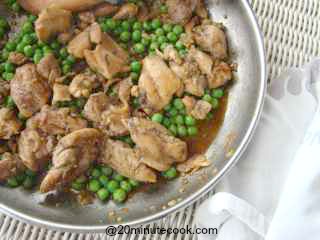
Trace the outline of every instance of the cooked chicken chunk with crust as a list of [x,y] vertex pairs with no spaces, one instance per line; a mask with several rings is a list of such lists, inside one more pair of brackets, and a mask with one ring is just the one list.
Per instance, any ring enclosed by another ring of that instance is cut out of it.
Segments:
[[43,57],[37,65],[37,71],[42,77],[47,79],[51,87],[54,83],[57,78],[61,77],[61,71],[58,60],[55,58],[54,54],[48,54],[44,57]]
[[168,12],[170,19],[173,23],[180,24],[186,24],[191,18],[193,13],[196,8],[197,4],[197,0],[167,0],[166,3],[168,7]]
[[86,73],[83,73],[76,75],[69,86],[69,92],[76,98],[84,97],[87,98],[89,97],[93,90],[97,85],[97,81],[96,77],[92,74]]
[[71,95],[69,91],[69,86],[62,84],[55,83],[53,86],[53,94],[52,103],[53,105],[59,102],[68,101],[72,100]]
[[84,108],[84,109],[83,113],[86,118],[95,123],[100,123],[102,119],[102,115],[105,110],[107,109],[110,104],[110,102],[108,98],[104,92],[100,92],[98,93],[92,94],[89,98]]
[[40,192],[46,192],[57,189],[59,186],[63,186],[69,183],[89,169],[90,165],[98,158],[99,152],[99,146],[101,146],[102,136],[101,132],[95,129],[90,128],[86,128],[71,133],[67,135],[60,140],[53,153],[53,159],[52,157],[53,167],[49,171],[42,182],[40,188]]
[[196,103],[196,99],[193,97],[189,96],[185,96],[182,100],[182,102],[183,102],[187,113],[190,115]]
[[16,176],[18,172],[24,169],[24,167],[21,161],[17,155],[8,152],[4,152],[6,153],[2,154],[2,158],[0,162],[0,181],[3,181],[11,177]]
[[39,75],[34,64],[26,64],[16,69],[16,73],[14,79],[10,83],[11,91],[11,95],[21,114],[26,117],[29,117],[36,112],[40,110],[42,106],[43,106],[48,102],[51,92],[47,81]]
[[211,76],[208,77],[209,88],[217,88],[223,86],[229,82],[231,79],[232,81],[232,76],[233,76],[231,67],[227,63],[223,62],[216,64],[213,69]]
[[27,127],[33,129],[40,129],[41,131],[50,135],[62,135],[70,133],[77,130],[82,129],[87,127],[87,121],[83,119],[79,116],[73,115],[70,108],[59,108],[51,107],[47,105],[42,108],[40,112],[35,115],[27,121]]
[[137,147],[141,152],[142,156],[141,161],[150,167],[155,169],[159,171],[164,171],[168,169],[173,163],[186,161],[187,155],[187,147],[186,143],[179,139],[172,136],[168,130],[160,124],[143,118],[131,118],[127,121],[125,121],[128,128],[133,141],[136,143]]
[[10,93],[10,84],[6,81],[5,81],[0,78],[0,103],[1,105],[4,101],[6,96],[8,96]]
[[13,136],[19,133],[22,126],[21,122],[18,119],[14,111],[7,108],[1,108],[0,111],[0,139],[9,139]]
[[48,163],[51,158],[52,153],[55,145],[56,145],[56,140],[53,136],[49,136],[41,131],[35,129],[27,128],[21,134],[18,140],[18,153],[20,158],[25,166],[30,169],[34,171],[38,171],[43,169]]
[[209,161],[205,155],[196,155],[192,157],[185,162],[181,163],[177,165],[177,169],[179,172],[186,173],[191,173],[191,174],[197,171],[201,168],[210,166],[211,162]]
[[37,36],[39,40],[45,42],[49,40],[51,38],[59,34],[60,33],[68,31],[71,27],[72,16],[71,12],[55,6],[50,6],[42,11],[39,16],[35,23],[35,29]]
[[122,5],[119,10],[114,16],[113,19],[119,20],[124,19],[129,19],[134,17],[138,14],[138,10],[139,10],[137,5],[132,3],[127,3],[123,5]]
[[85,30],[82,32],[81,32],[72,39],[68,44],[68,52],[72,55],[77,58],[84,58],[84,51],[90,49],[91,49],[92,45],[90,39],[90,35],[89,31]]
[[212,109],[212,105],[209,103],[203,100],[198,100],[195,105],[191,112],[191,115],[196,119],[200,120],[204,120],[207,116],[207,115]]
[[173,96],[180,88],[182,83],[167,65],[161,57],[155,55],[151,56],[147,56],[143,61],[143,66],[139,81],[139,86],[140,94],[144,97],[145,95],[145,101],[144,103],[145,107],[150,108],[155,111],[161,110],[163,108],[170,102]]
[[138,150],[130,148],[130,146],[120,141],[116,141],[108,139],[105,139],[102,149],[101,148],[102,153],[102,157],[101,162],[108,165],[114,169],[120,174],[129,178],[137,180],[137,181],[155,183],[157,178],[155,172],[144,164],[141,160],[141,156]]
[[194,31],[194,37],[196,42],[200,47],[203,50],[210,53],[214,58],[222,60],[226,58],[227,58],[228,54],[227,49],[227,42],[225,33],[219,28],[213,24],[202,24],[202,25],[195,28]]
[[194,47],[192,47],[189,52],[188,57],[193,59],[197,64],[202,74],[209,76],[212,74],[213,65],[214,63],[211,56]]
[[28,60],[28,59],[24,54],[17,52],[10,52],[8,60],[12,63],[18,66],[25,64]]
[[97,17],[111,16],[112,15],[118,11],[119,7],[116,5],[106,2],[99,5],[95,8],[93,10],[94,15]]

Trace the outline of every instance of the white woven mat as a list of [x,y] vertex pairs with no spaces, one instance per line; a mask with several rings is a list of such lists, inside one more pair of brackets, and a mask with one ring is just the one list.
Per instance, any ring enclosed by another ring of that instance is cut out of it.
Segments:
[[[269,79],[273,79],[286,68],[294,66],[298,67],[304,63],[309,61],[316,56],[320,56],[320,0],[249,0],[258,18],[259,23],[263,31],[267,55],[269,71]],[[104,239],[127,240],[147,240],[151,239],[156,240],[168,239],[172,240],[177,239],[190,239],[195,240],[197,236],[189,235],[172,235],[168,236],[164,235],[144,235],[119,235],[113,238],[106,237],[105,235],[91,234],[81,234],[63,233],[49,230],[29,225],[4,215],[0,215],[0,240],[8,239],[13,240],[100,240]],[[150,226],[173,227],[193,226],[193,215],[196,208],[201,203],[202,199],[186,209],[167,217],[156,223],[149,224]]]

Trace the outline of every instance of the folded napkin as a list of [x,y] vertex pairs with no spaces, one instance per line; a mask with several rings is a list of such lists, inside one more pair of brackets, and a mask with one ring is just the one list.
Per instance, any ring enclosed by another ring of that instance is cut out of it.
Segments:
[[222,240],[255,240],[259,239],[276,240],[299,240],[303,237],[309,239],[319,239],[320,225],[320,109],[318,102],[320,95],[320,58],[300,69],[291,69],[284,73],[269,86],[268,92],[261,121],[249,147],[236,166],[231,172],[217,187],[217,194],[203,203],[197,211],[195,220],[198,227],[213,227],[218,228],[219,232],[218,236],[204,235],[198,235],[199,240],[215,239]]

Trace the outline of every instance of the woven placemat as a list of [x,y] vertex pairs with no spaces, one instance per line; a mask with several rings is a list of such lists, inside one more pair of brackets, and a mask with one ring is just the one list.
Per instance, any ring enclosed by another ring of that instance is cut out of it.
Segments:
[[[263,31],[269,69],[269,80],[274,79],[285,69],[289,67],[298,67],[315,57],[320,55],[320,0],[308,0],[304,1],[298,0],[249,0],[258,18],[259,24]],[[29,225],[4,215],[0,214],[0,240],[8,239],[13,240],[100,240],[104,239],[127,240],[147,240],[151,239],[158,240],[167,239],[172,240],[189,239],[196,240],[196,235],[189,235],[173,234],[169,236],[165,235],[118,235],[114,237],[108,237],[103,234],[85,234],[65,233],[53,231],[42,228]],[[149,225],[151,227],[184,227],[188,225],[194,227],[193,216],[196,208],[203,200],[209,197],[213,193],[209,193],[208,195],[194,204],[187,208]]]

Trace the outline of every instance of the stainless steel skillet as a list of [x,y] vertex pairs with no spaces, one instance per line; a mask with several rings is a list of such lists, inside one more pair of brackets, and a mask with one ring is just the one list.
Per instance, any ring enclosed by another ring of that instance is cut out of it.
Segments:
[[[233,61],[238,64],[238,70],[236,74],[236,80],[230,91],[228,105],[224,122],[217,137],[208,150],[207,154],[213,165],[185,179],[181,178],[167,184],[163,184],[147,192],[139,192],[123,205],[116,205],[111,202],[105,205],[98,202],[88,206],[80,206],[73,204],[65,204],[58,207],[48,207],[37,203],[43,198],[39,193],[29,193],[20,189],[14,190],[0,187],[0,208],[4,213],[29,223],[43,226],[63,231],[90,232],[102,232],[109,225],[116,225],[121,218],[123,224],[136,225],[156,220],[191,204],[213,188],[219,181],[236,163],[248,145],[256,127],[262,109],[266,85],[266,66],[263,42],[255,17],[246,0],[208,0],[207,4],[213,19],[221,22],[226,26],[230,47],[233,54]],[[1,14],[6,15],[4,8],[0,8]],[[185,191],[181,192],[182,185]],[[225,149],[227,142],[229,146]],[[187,180],[188,184],[184,184]]]

